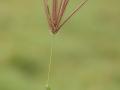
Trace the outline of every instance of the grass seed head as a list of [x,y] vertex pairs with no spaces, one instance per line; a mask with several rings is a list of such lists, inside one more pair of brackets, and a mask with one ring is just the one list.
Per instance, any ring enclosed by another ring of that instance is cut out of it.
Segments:
[[62,17],[63,17],[67,6],[70,0],[52,0],[52,6],[51,4],[52,9],[50,11],[50,7],[48,3],[48,0],[44,0],[45,13],[46,13],[48,23],[50,28],[51,28],[51,32],[54,34],[56,34],[65,23],[79,10],[88,0],[84,0],[80,2],[80,3],[72,12],[65,20],[64,19],[62,23]]

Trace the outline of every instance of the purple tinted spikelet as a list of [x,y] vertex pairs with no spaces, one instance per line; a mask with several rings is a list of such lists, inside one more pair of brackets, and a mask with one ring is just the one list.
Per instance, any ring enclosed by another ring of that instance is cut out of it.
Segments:
[[65,23],[79,10],[88,0],[85,0],[81,1],[81,2],[72,12],[65,20],[64,19],[62,23],[61,20],[62,22],[62,17],[63,17],[67,6],[69,2],[69,0],[52,0],[52,10],[50,10],[50,8],[48,4],[48,0],[44,0],[45,13],[47,18],[48,23],[51,29],[51,32],[54,34],[56,34]]

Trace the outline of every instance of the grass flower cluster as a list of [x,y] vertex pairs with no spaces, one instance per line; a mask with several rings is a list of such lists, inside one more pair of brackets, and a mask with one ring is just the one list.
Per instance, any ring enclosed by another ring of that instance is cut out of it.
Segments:
[[77,4],[79,5],[72,11],[72,14],[71,12],[69,16],[67,16],[67,18],[65,20],[64,19],[62,23],[62,18],[64,15],[66,8],[67,7],[70,0],[52,0],[52,4],[51,7],[52,7],[51,9],[48,3],[48,0],[44,0],[45,14],[46,12],[47,19],[50,29],[53,34],[56,34],[65,23],[79,10],[88,0],[84,0],[79,3],[81,4]]

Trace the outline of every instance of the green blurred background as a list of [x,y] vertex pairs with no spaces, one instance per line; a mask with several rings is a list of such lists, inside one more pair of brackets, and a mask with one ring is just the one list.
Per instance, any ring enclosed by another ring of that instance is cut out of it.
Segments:
[[[61,30],[56,36],[54,46],[53,60],[51,76],[50,83],[52,90],[120,90],[120,30],[120,0],[89,0],[89,2],[82,8],[80,12],[75,15]],[[48,29],[49,29],[47,23],[45,16],[43,7],[42,0],[0,0],[0,90],[45,90],[44,86],[46,82],[50,52],[50,40],[51,38]],[[80,0],[70,0],[70,4],[66,13],[67,15],[73,10],[75,6]]]

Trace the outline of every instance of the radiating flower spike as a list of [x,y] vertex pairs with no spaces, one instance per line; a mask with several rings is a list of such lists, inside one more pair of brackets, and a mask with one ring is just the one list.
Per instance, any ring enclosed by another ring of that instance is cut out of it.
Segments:
[[85,0],[80,3],[77,7],[78,8],[74,8],[76,9],[64,20],[63,21],[64,22],[60,22],[62,21],[62,16],[63,17],[67,6],[70,0],[60,0],[60,3],[59,0],[52,0],[52,10],[51,12],[48,4],[48,0],[44,0],[45,11],[48,23],[51,29],[51,32],[54,34],[56,34],[65,23],[79,10],[88,0]]
[[86,1],[81,1],[80,3],[73,11],[63,22],[60,26],[58,30],[71,18],[84,4],[89,0],[84,0]]
[[52,28],[53,27],[51,18],[50,14],[50,10],[48,4],[48,0],[44,0],[44,4],[45,12],[49,26]]

